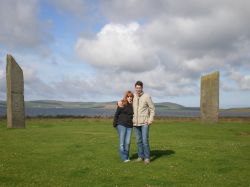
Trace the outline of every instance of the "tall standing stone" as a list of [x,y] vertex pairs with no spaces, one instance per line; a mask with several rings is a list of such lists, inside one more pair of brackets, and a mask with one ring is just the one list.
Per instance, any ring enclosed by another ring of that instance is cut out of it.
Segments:
[[7,83],[7,127],[10,128],[24,128],[25,126],[25,117],[24,98],[24,85],[23,72],[19,65],[17,64],[15,60],[11,55],[7,55],[6,77]]
[[201,93],[200,104],[201,122],[204,123],[216,123],[218,122],[219,112],[219,72],[215,72],[201,77]]

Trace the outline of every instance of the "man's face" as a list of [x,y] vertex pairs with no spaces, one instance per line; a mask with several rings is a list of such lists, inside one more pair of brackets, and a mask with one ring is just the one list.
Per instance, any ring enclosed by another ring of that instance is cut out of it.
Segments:
[[142,87],[140,85],[136,85],[135,88],[136,94],[139,95],[142,93]]

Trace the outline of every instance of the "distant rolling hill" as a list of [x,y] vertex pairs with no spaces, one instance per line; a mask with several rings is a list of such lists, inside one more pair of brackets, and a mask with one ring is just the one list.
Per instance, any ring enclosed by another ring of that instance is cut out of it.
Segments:
[[[116,106],[117,101],[105,102],[68,102],[64,101],[48,100],[37,100],[33,101],[26,101],[25,103],[25,107],[28,108],[55,108],[76,109],[83,109],[81,108],[90,109],[115,109],[117,105]],[[157,111],[176,110],[187,110],[191,111],[191,110],[195,111],[199,110],[199,107],[185,107],[185,106],[174,103],[168,102],[162,102],[160,103],[155,103],[155,106]],[[220,109],[220,111],[235,112],[250,112],[250,108],[232,108],[228,109]],[[0,107],[5,108],[6,106],[6,102],[4,101],[0,101]]]
[[183,106],[175,103],[167,102],[163,102],[161,103],[155,103],[155,107],[163,109],[182,109],[186,107]]
[[66,109],[75,108],[73,109],[80,108],[96,108],[111,109],[115,108],[116,102],[68,102],[62,101],[44,100],[39,100],[35,101],[29,101],[25,102],[27,108],[68,108]]
[[[90,108],[109,109],[115,109],[117,105],[116,106],[117,101],[105,102],[67,102],[63,101],[47,100],[38,100],[34,101],[27,101],[25,102],[25,106],[28,108],[68,108],[66,109],[75,108],[73,109],[80,108]],[[180,109],[184,109],[185,107],[181,105],[169,102],[164,102],[160,103],[155,103],[155,107],[162,110],[168,110],[166,109],[173,110]],[[2,107],[6,107],[6,102],[4,101],[0,101],[0,106]]]

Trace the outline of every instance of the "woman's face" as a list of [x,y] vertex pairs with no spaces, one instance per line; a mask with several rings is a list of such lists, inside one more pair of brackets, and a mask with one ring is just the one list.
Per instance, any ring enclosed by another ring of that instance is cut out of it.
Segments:
[[127,96],[127,99],[128,103],[132,103],[133,98],[131,97],[133,96]]

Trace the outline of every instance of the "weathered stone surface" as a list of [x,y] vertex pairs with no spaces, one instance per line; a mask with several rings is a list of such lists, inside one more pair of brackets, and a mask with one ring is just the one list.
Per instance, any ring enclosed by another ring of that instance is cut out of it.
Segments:
[[17,64],[15,60],[11,55],[7,55],[6,77],[7,84],[7,127],[10,128],[24,128],[25,126],[25,117],[24,98],[24,85],[23,72],[19,65]]
[[204,123],[216,123],[218,122],[219,112],[219,72],[215,72],[201,77],[201,91],[200,104],[201,122]]

